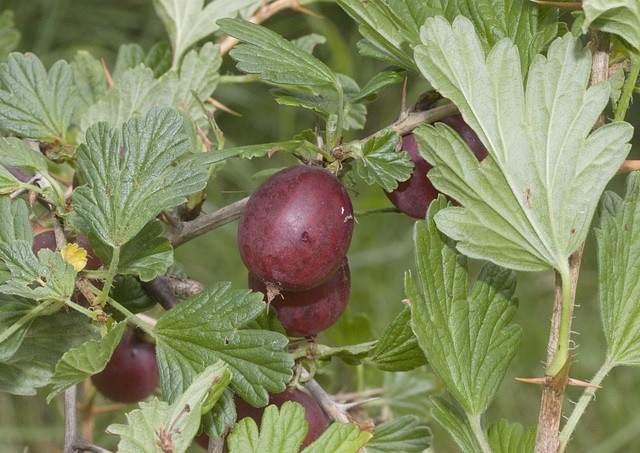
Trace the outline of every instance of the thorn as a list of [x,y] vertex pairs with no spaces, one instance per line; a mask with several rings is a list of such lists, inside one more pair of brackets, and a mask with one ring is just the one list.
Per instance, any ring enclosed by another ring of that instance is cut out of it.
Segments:
[[321,19],[325,19],[323,18],[325,17],[320,14],[313,11],[307,9],[301,6],[295,6],[291,8],[291,9],[297,12],[317,18]]
[[206,98],[206,102],[208,102],[217,108],[231,114],[235,116],[242,117],[242,114],[239,113],[233,110],[216,100],[211,97]]
[[540,385],[545,385],[550,381],[550,377],[548,376],[544,376],[546,377],[536,378],[514,378],[517,380],[522,382]]
[[582,387],[599,388],[597,389],[602,388],[601,386],[593,384],[588,382],[575,379],[571,378],[568,378],[567,385],[572,386]]
[[104,59],[101,59],[102,66],[106,77],[109,88],[112,89],[114,85],[114,83],[109,71],[106,66]]

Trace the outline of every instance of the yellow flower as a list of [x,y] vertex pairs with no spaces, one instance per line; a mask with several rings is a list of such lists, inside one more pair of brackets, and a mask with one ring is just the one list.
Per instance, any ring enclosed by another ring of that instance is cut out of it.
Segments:
[[71,243],[61,249],[61,252],[63,259],[73,265],[74,269],[79,272],[86,266],[87,262],[87,253],[85,249],[77,247],[79,245],[75,243]]

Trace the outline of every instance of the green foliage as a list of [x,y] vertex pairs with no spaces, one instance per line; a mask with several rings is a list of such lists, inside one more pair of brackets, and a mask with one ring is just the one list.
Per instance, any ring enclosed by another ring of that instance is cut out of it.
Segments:
[[599,227],[596,232],[599,272],[599,300],[601,316],[607,345],[607,362],[617,365],[640,366],[640,307],[638,303],[640,299],[640,286],[630,283],[640,280],[640,269],[637,264],[640,259],[640,252],[637,246],[640,240],[640,173],[634,172],[628,175],[624,199],[612,192],[606,192],[602,201]]
[[32,149],[23,141],[15,137],[4,137],[0,139],[0,161],[4,165],[21,168],[34,170],[43,173],[47,171],[47,162],[43,154]]
[[509,424],[507,420],[502,419],[488,430],[488,440],[491,447],[491,451],[497,453],[533,453],[534,449],[537,425],[531,425],[525,432],[519,423],[515,423]]
[[516,284],[515,273],[489,263],[484,266],[470,294],[466,258],[456,251],[456,244],[437,230],[434,218],[445,206],[444,197],[439,197],[428,209],[426,223],[417,222],[414,233],[417,272],[422,288],[418,289],[410,275],[406,279],[406,292],[411,304],[412,316],[411,323],[419,344],[433,369],[470,416],[477,417],[484,413],[494,397],[510,363],[514,356],[522,334],[520,326],[508,325],[517,307],[517,302],[513,295]]
[[[50,383],[56,365],[64,354],[69,350],[80,347],[88,341],[99,338],[100,334],[98,328],[90,323],[85,315],[78,313],[58,313],[48,316],[34,319],[23,338],[20,347],[10,358],[0,360],[0,391],[17,395],[35,395],[38,388],[42,388]],[[0,311],[4,312],[7,304],[12,302],[4,295],[0,300]],[[5,327],[4,317],[0,317],[3,332]]]
[[396,152],[396,148],[400,142],[401,136],[390,128],[385,128],[378,137],[374,137],[370,139],[362,146],[361,150],[355,149],[350,149],[350,152],[357,158],[357,170],[359,175],[369,184],[377,183],[383,187],[386,191],[392,191],[398,187],[398,181],[405,181],[410,177],[413,170],[413,164],[410,159],[409,153],[405,151]]
[[480,449],[475,439],[465,413],[463,409],[457,401],[451,403],[440,397],[432,397],[433,408],[430,413],[436,421],[444,428],[461,450],[466,453],[480,453]]
[[4,10],[0,15],[0,61],[3,61],[11,51],[13,51],[20,41],[21,34],[18,30],[14,28],[14,13],[10,10]]
[[418,127],[416,133],[421,153],[436,169],[429,176],[437,188],[465,205],[446,209],[436,217],[438,228],[459,242],[458,249],[470,257],[488,259],[500,265],[519,270],[565,269],[568,256],[584,241],[600,195],[627,155],[633,129],[625,122],[610,123],[589,134],[609,98],[609,86],[605,82],[587,88],[591,63],[591,54],[569,35],[554,41],[545,57],[539,55],[532,63],[525,92],[523,85],[517,49],[507,40],[500,41],[485,59],[471,21],[461,17],[451,26],[442,18],[429,19],[422,32],[423,45],[416,47],[416,60],[422,72],[436,89],[455,103],[488,150],[490,156],[480,165],[465,143],[449,128],[443,125]]
[[605,0],[585,0],[581,3],[584,15],[584,20],[582,24],[582,32],[585,33],[590,29],[599,30],[617,35],[623,39],[637,51],[640,50],[640,6],[636,0],[620,0],[613,2]]
[[373,438],[366,446],[367,452],[374,453],[382,453],[386,452],[395,453],[399,453],[422,452],[430,446],[431,438],[431,431],[427,426],[421,425],[417,417],[408,415],[376,425],[373,431]]
[[51,379],[54,388],[47,397],[47,403],[68,388],[81,382],[85,379],[103,370],[107,364],[122,336],[126,326],[126,322],[121,322],[112,327],[108,333],[102,337],[99,341],[93,340],[85,342],[79,347],[68,350],[61,358],[56,365],[54,373]]
[[77,188],[74,192],[74,205],[76,213],[85,220],[100,241],[113,246],[121,246],[137,235],[144,226],[163,210],[184,202],[186,196],[204,189],[208,173],[204,168],[196,167],[188,160],[176,161],[185,155],[189,142],[182,129],[183,121],[179,114],[171,109],[153,108],[144,120],[136,116],[123,125],[121,137],[120,130],[103,123],[96,124],[87,130],[87,143],[80,146],[78,152],[78,164],[88,185]]
[[72,118],[77,99],[76,89],[73,85],[72,71],[67,63],[61,60],[54,64],[48,72],[35,54],[29,54],[11,53],[5,62],[0,65],[0,81],[4,89],[0,90],[0,117],[3,129],[27,137],[47,142],[59,142],[64,145],[68,142],[66,134]]
[[267,331],[240,329],[263,312],[266,306],[260,293],[250,293],[246,290],[229,291],[230,284],[218,283],[206,288],[203,292],[186,300],[163,315],[159,320],[154,330],[157,336],[156,347],[164,399],[172,404],[186,390],[195,375],[207,365],[222,360],[227,363],[232,374],[231,388],[244,400],[255,406],[265,406],[268,401],[267,391],[278,393],[283,391],[292,374],[293,361],[285,351],[287,340],[282,334]]
[[200,416],[210,410],[219,398],[231,379],[231,373],[223,362],[219,361],[208,367],[201,373],[195,376],[192,383],[179,399],[170,405],[163,401],[156,399],[149,403],[140,403],[140,408],[126,414],[129,425],[113,424],[108,427],[108,432],[120,436],[121,440],[118,446],[118,452],[127,453],[154,453],[158,451],[158,445],[170,445],[173,453],[182,453],[186,451],[200,427]]

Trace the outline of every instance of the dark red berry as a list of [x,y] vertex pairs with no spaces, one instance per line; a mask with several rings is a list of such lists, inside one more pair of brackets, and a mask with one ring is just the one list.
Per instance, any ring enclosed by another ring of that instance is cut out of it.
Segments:
[[248,270],[258,278],[283,290],[296,291],[308,289],[323,283],[335,273],[347,252],[353,231],[354,220],[352,204],[345,189],[335,176],[323,168],[302,165],[286,168],[271,176],[252,194],[240,219],[238,230],[238,244],[241,257]]
[[[432,166],[420,155],[416,140],[412,133],[402,137],[402,150],[408,152],[414,165],[413,173],[407,181],[399,182],[398,188],[391,192],[385,192],[391,202],[404,213],[412,217],[424,219],[429,205],[439,194],[426,175]],[[487,157],[488,153],[486,149],[470,126],[463,120],[461,115],[456,115],[440,120],[454,129],[468,145],[480,161]]]
[[91,379],[97,390],[105,396],[115,401],[127,403],[140,401],[150,396],[159,381],[159,374],[154,345],[139,339],[127,330],[123,335],[111,358],[103,371],[94,375]]
[[[345,257],[343,263],[330,279],[318,286],[308,290],[295,292],[291,291],[283,291],[270,302],[276,311],[278,319],[288,336],[306,337],[318,334],[333,325],[341,317],[345,310],[349,299],[351,282],[347,260]],[[249,273],[249,289],[267,294],[267,289],[264,283]]]

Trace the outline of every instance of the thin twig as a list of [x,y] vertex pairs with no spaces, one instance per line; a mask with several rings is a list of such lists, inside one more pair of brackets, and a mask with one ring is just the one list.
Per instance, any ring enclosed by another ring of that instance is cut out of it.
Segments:
[[75,449],[74,444],[77,439],[77,415],[76,411],[77,397],[77,389],[75,385],[66,390],[64,394],[64,441],[64,453],[75,453]]
[[90,442],[82,438],[78,438],[74,443],[74,448],[80,451],[88,451],[94,453],[114,453],[109,450],[105,449]]

